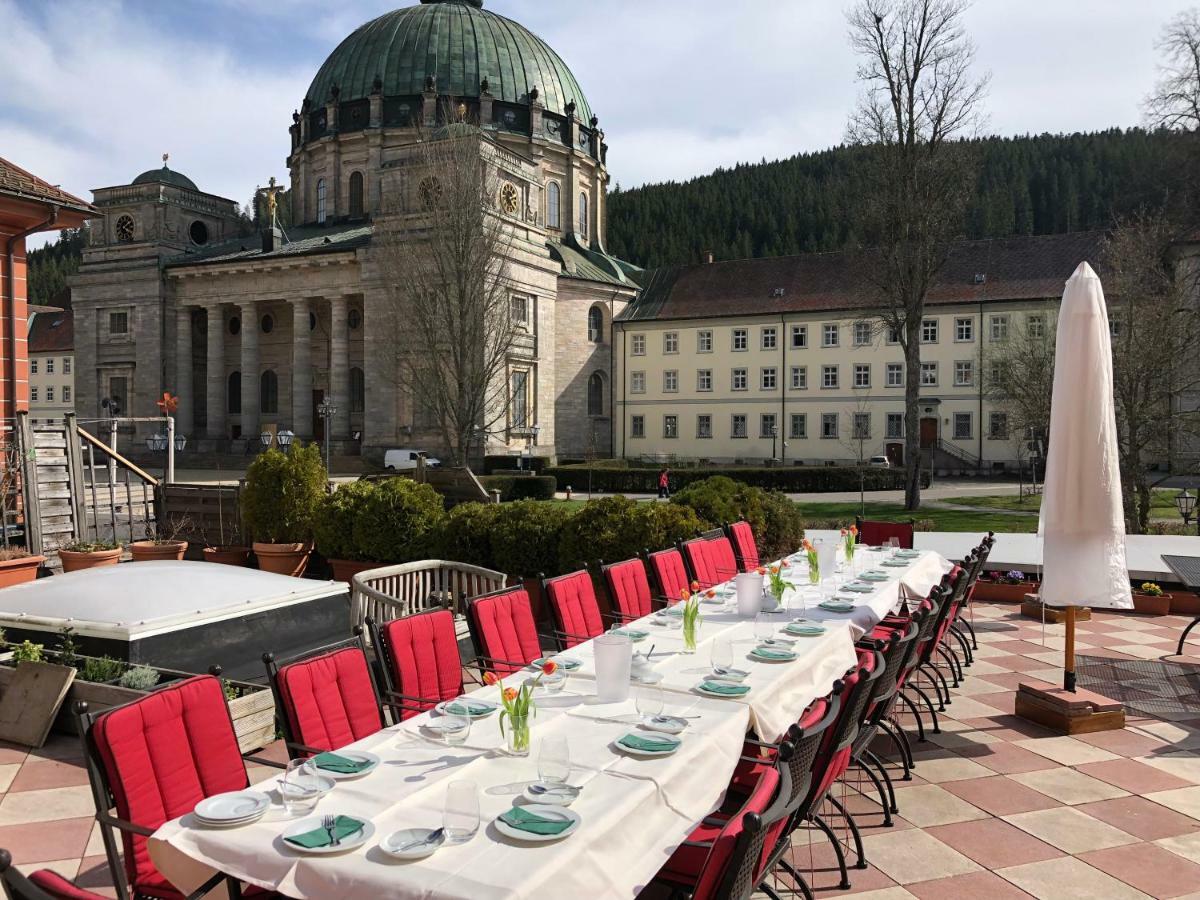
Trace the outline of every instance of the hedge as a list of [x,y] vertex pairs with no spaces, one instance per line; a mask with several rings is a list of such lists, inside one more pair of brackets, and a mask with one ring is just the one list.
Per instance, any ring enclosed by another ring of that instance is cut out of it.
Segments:
[[591,501],[569,518],[563,528],[559,541],[559,569],[564,572],[576,570],[596,561],[614,562],[632,558],[644,550],[657,550],[693,536],[707,525],[688,507],[634,501],[618,495]]
[[485,475],[511,472],[517,470],[531,470],[539,475],[547,466],[549,461],[547,457],[541,456],[517,456],[507,454],[503,455],[488,455],[484,457],[483,471]]
[[[860,471],[857,467],[841,466],[741,467],[672,469],[670,474],[672,489],[680,490],[691,484],[716,476],[730,477],[746,485],[785,492],[829,492],[858,490],[860,485]],[[556,478],[559,491],[565,491],[569,485],[576,493],[588,490],[590,473],[590,489],[607,493],[657,493],[660,467],[619,467],[607,462],[603,465],[590,464],[550,467],[545,469],[544,474]],[[904,489],[904,472],[898,469],[867,468],[863,472],[863,481],[867,491]],[[922,473],[922,484],[927,486],[928,476]]]
[[523,499],[546,500],[554,499],[556,488],[556,479],[551,476],[498,474],[479,476],[479,481],[488,492],[499,490],[501,503]]
[[443,499],[430,485],[398,477],[375,483],[375,489],[368,494],[354,521],[352,544],[363,559],[392,564],[425,558],[445,517]]

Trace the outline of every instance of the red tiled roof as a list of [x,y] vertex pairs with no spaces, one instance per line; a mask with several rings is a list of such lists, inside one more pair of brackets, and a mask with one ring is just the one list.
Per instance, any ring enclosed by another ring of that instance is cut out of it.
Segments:
[[57,310],[40,312],[33,316],[29,327],[28,344],[28,352],[33,353],[61,352],[73,350],[74,339],[73,330],[73,315],[70,310]]
[[[737,315],[762,315],[804,311],[828,311],[879,308],[879,290],[870,277],[878,251],[856,250],[773,258],[749,259],[664,269],[646,273],[643,293],[622,318],[635,320],[701,318]],[[1105,233],[1094,231],[1068,234],[959,242],[954,245],[938,279],[928,294],[927,303],[937,305],[1060,297],[1065,283],[1081,260],[1089,261],[1103,275],[1101,257]]]
[[35,202],[52,203],[87,214],[97,214],[96,210],[88,203],[35,176],[27,171],[0,157],[0,194]]

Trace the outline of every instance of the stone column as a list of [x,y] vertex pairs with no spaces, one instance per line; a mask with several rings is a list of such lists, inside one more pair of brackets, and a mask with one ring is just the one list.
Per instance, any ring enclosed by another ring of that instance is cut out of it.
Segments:
[[330,358],[329,382],[331,395],[328,399],[337,407],[332,423],[331,440],[344,440],[349,438],[350,405],[349,386],[349,341],[347,316],[348,312],[348,298],[342,294],[331,298]]
[[227,381],[224,352],[225,346],[225,320],[219,303],[207,307],[206,416],[206,434],[209,439],[222,440],[229,436],[226,417]]
[[194,436],[193,421],[194,404],[193,389],[192,315],[192,307],[180,306],[176,310],[176,344],[175,351],[176,373],[174,392],[178,399],[178,407],[175,413],[177,433],[187,436]]
[[260,375],[259,348],[259,325],[255,301],[246,301],[239,304],[241,319],[240,337],[241,341],[241,396],[242,400],[241,429],[243,439],[257,444],[260,430]]
[[312,404],[312,371],[310,329],[310,302],[306,297],[292,302],[293,321],[292,382],[292,417],[291,428],[298,437],[309,440],[313,437]]

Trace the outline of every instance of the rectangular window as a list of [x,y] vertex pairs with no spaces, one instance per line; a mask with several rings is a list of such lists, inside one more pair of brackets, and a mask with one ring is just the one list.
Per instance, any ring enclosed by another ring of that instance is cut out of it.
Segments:
[[839,344],[839,326],[836,324],[826,324],[823,326],[822,339],[822,347],[837,347]]
[[71,374],[72,368],[72,359],[69,357],[63,357],[63,374]]
[[774,327],[763,327],[761,330],[761,350],[772,350],[776,348],[777,344],[777,329]]
[[1117,338],[1121,332],[1121,324],[1119,320],[1115,318],[1110,318],[1109,323],[1110,338]]
[[511,427],[517,429],[527,428],[529,423],[528,410],[528,391],[529,371],[513,371],[511,378]]
[[1002,363],[996,362],[992,362],[989,367],[988,383],[990,388],[997,389],[1001,386],[1004,378],[1004,367]]
[[705,329],[697,332],[697,352],[704,353],[712,352],[713,348],[713,331]]
[[38,374],[38,359],[30,359],[30,374],[34,375]]
[[988,438],[992,440],[1007,440],[1009,436],[1007,413],[993,412],[989,414]]
[[39,389],[36,387],[30,387],[30,401],[36,403],[39,399]]
[[921,365],[921,386],[936,386],[938,383],[938,364],[935,362],[923,362]]
[[972,436],[972,413],[968,412],[955,412],[953,420],[953,431],[955,440],[969,440]]
[[664,332],[663,339],[663,349],[665,354],[675,354],[679,352],[679,336],[678,332],[671,331],[669,332]]
[[886,369],[886,385],[889,387],[902,387],[904,383],[904,369],[903,364],[897,363],[888,363]]
[[701,369],[697,371],[697,390],[703,392],[713,391],[712,369]]
[[806,325],[793,325],[791,329],[791,345],[792,349],[805,349],[808,345],[808,330]]
[[1027,321],[1027,333],[1030,338],[1039,339],[1043,338],[1045,333],[1045,326],[1044,317],[1040,314],[1029,314]]
[[[527,327],[529,319],[527,298],[520,296],[512,296],[510,299],[510,316],[513,323],[519,327]],[[599,335],[593,335],[591,326],[589,322],[589,339],[595,342],[599,340]]]
[[998,342],[1006,340],[1008,336],[1008,315],[993,315],[990,319],[990,337],[993,342]]
[[663,415],[663,437],[669,439],[673,439],[678,437],[678,415]]
[[923,319],[921,329],[921,343],[938,343],[938,320],[934,319]]
[[827,365],[822,367],[822,388],[827,389],[835,389],[839,387],[839,368],[835,365]]
[[633,334],[631,337],[631,355],[636,356],[644,356],[646,352],[646,334]]
[[838,436],[838,415],[835,413],[822,414],[821,421],[821,437],[824,439],[836,439]]
[[958,342],[970,342],[974,340],[973,319],[968,317],[960,317],[955,319],[955,340]]
[[644,415],[631,415],[630,432],[632,438],[645,438],[645,419]]
[[790,421],[790,437],[793,439],[807,439],[807,419],[806,414],[791,414]]
[[731,389],[735,391],[745,391],[748,387],[747,368],[735,368],[732,370]]
[[900,341],[898,329],[889,326],[887,330],[886,343],[893,345],[898,344]]
[[870,413],[864,412],[855,412],[853,415],[852,430],[853,439],[858,440],[870,440],[870,427],[871,417]]
[[777,371],[776,367],[763,367],[760,373],[760,390],[775,390],[777,385]]
[[903,437],[903,413],[887,413],[886,418],[886,437],[890,439],[899,439]]
[[955,386],[962,387],[968,387],[974,385],[974,362],[969,361],[957,361],[954,363],[955,381]]
[[54,386],[47,386],[45,394],[47,402],[54,402]]
[[748,349],[748,331],[744,328],[736,328],[732,330],[732,351],[744,351]]
[[128,333],[128,313],[124,311],[119,312],[109,312],[109,326],[108,330],[110,335],[124,335]]
[[46,374],[54,374],[54,369],[55,369],[53,356],[46,359],[46,365],[45,370]]
[[747,438],[747,417],[743,414],[734,414],[731,418],[731,438]]
[[71,402],[71,388],[68,386],[64,386],[62,392],[62,398],[63,402]]
[[777,436],[776,427],[776,415],[772,413],[770,414],[760,414],[760,438],[771,438]]
[[869,364],[855,364],[854,369],[854,388],[871,388],[871,368]]
[[791,369],[791,387],[795,390],[807,390],[807,367],[803,366],[793,366]]
[[871,342],[872,329],[870,324],[865,322],[859,322],[854,324],[854,346],[868,346]]
[[697,416],[697,428],[696,437],[700,439],[708,439],[712,438],[712,416],[708,414],[701,414]]
[[665,370],[663,374],[663,392],[670,393],[678,392],[678,370]]
[[644,371],[635,371],[630,373],[630,393],[639,394],[645,393],[646,389],[646,376]]

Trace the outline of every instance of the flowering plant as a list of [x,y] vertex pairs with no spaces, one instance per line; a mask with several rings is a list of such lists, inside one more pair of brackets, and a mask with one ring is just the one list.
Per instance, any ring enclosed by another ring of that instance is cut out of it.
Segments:
[[1025,580],[1025,574],[1019,570],[1011,570],[1007,572],[994,575],[994,582],[1001,584],[1022,584]]
[[856,526],[852,525],[847,529],[842,529],[841,532],[846,560],[852,563],[855,552],[858,531]]
[[802,543],[802,548],[806,554],[808,564],[809,576],[809,580],[811,584],[818,584],[820,580],[820,571],[818,555],[816,548],[806,537]]
[[774,598],[777,606],[782,605],[782,597],[785,591],[796,587],[792,583],[784,579],[782,569],[785,563],[772,564],[768,569],[767,579],[768,581],[768,590]]
[[1164,592],[1162,588],[1158,584],[1151,582],[1146,582],[1141,584],[1141,585],[1137,592],[1147,596],[1158,597],[1163,596]]
[[700,615],[700,601],[698,595],[688,595],[687,591],[681,591],[682,609],[682,630],[684,642],[684,651],[690,653],[696,649],[696,640],[698,627],[702,619]]
[[[499,719],[501,733],[508,738],[509,748],[513,753],[523,755],[528,753],[530,742],[530,718],[536,715],[536,708],[532,696],[534,690],[540,683],[543,676],[552,675],[558,670],[558,664],[552,660],[547,660],[541,664],[537,677],[524,683],[520,688],[504,687],[502,678],[491,671],[483,676],[486,685],[498,685],[501,690],[501,699],[503,706]],[[510,731],[505,734],[505,723],[507,719]]]

